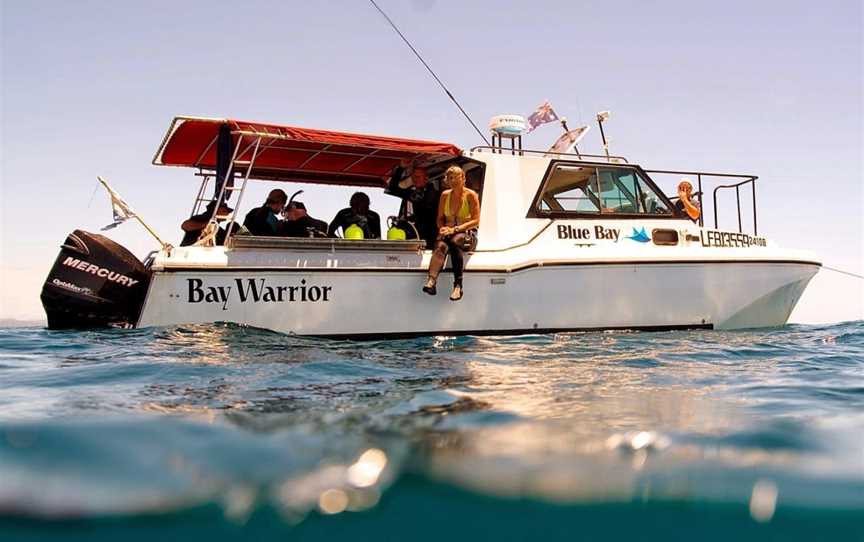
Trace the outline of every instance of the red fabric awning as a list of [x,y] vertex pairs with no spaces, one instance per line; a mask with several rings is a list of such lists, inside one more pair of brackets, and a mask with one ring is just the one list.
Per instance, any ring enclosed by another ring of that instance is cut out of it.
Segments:
[[256,140],[260,137],[260,146],[250,177],[261,179],[375,186],[382,186],[385,182],[382,177],[387,176],[404,157],[431,163],[446,160],[461,155],[461,150],[453,144],[264,124],[224,119],[210,119],[179,117],[174,119],[153,161],[157,165],[196,167],[211,170],[216,168],[216,143],[219,127],[225,123],[231,128],[234,146],[241,141],[236,161],[251,161]]

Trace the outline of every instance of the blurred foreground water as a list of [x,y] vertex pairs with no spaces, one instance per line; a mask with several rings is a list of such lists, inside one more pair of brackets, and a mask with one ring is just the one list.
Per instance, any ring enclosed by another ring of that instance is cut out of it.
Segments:
[[229,325],[87,332],[52,332],[36,328],[0,329],[0,540],[314,540],[439,540],[443,539],[692,540],[864,540],[864,321],[828,326],[799,326],[743,332],[597,333],[488,338],[465,337],[353,343],[299,338]]

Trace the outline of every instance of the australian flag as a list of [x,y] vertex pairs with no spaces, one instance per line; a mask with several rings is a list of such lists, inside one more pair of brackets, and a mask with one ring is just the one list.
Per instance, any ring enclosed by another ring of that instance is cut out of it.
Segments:
[[560,119],[557,114],[556,114],[548,100],[542,104],[528,117],[527,122],[528,127],[525,133],[529,133],[541,125],[547,123],[553,122]]

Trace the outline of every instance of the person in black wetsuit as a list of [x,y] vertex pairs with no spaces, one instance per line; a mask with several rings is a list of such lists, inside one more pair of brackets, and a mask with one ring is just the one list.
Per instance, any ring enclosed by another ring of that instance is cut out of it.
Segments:
[[257,208],[252,209],[245,217],[243,224],[252,235],[259,236],[274,236],[279,235],[279,215],[288,198],[285,192],[280,189],[274,189],[269,194],[264,204]]
[[362,229],[364,234],[364,239],[381,239],[381,231],[380,218],[377,213],[369,209],[370,201],[368,195],[362,192],[355,192],[350,199],[350,207],[340,210],[330,224],[328,231],[329,237],[334,237],[337,231],[341,226],[344,237],[346,229],[352,225],[356,225]]
[[325,221],[318,220],[308,215],[304,203],[297,201],[291,201],[285,208],[283,215],[286,220],[282,221],[280,227],[279,234],[288,237],[318,237],[327,236],[328,229],[328,225]]
[[385,192],[403,199],[398,218],[414,223],[421,239],[425,241],[428,249],[434,248],[438,232],[438,228],[436,223],[440,192],[428,179],[428,174],[426,168],[414,167],[410,175],[402,179],[411,164],[409,160],[403,159],[399,166],[394,169]]
[[[216,204],[216,200],[209,202],[204,212],[193,216],[186,220],[181,224],[181,228],[184,232],[184,236],[180,244],[181,247],[195,244],[212,216]],[[233,210],[223,202],[220,206],[216,218],[218,222],[224,221]],[[223,245],[227,233],[224,228],[219,228],[215,240],[217,245]],[[232,228],[235,232],[239,229],[239,225],[235,223]]]

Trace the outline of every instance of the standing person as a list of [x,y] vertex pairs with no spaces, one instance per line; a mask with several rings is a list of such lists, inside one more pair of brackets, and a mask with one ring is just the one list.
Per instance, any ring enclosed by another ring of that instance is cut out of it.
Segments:
[[280,189],[274,189],[269,194],[264,204],[257,208],[251,209],[245,218],[243,224],[253,236],[275,236],[279,234],[279,215],[288,199],[286,193]]
[[436,283],[440,272],[449,253],[452,265],[454,277],[453,289],[449,299],[456,302],[463,297],[463,284],[464,252],[473,250],[476,245],[476,232],[480,219],[480,206],[478,194],[465,186],[465,173],[460,166],[452,166],[445,172],[445,184],[450,188],[441,194],[437,214],[438,237],[430,263],[429,272],[423,291],[431,295],[437,295]]
[[328,231],[329,237],[334,237],[337,231],[341,226],[344,238],[351,238],[351,236],[346,234],[347,230],[352,226],[356,226],[362,231],[363,239],[381,239],[381,231],[380,218],[378,214],[370,209],[370,200],[367,194],[361,192],[357,192],[352,195],[349,203],[349,207],[339,211],[330,224]]
[[412,165],[409,159],[403,159],[400,164],[394,169],[385,192],[402,198],[403,202],[400,208],[399,218],[414,223],[421,239],[425,241],[428,249],[434,248],[438,233],[437,220],[437,213],[440,197],[440,191],[428,179],[427,168],[415,167],[408,178],[403,179],[404,172]]

